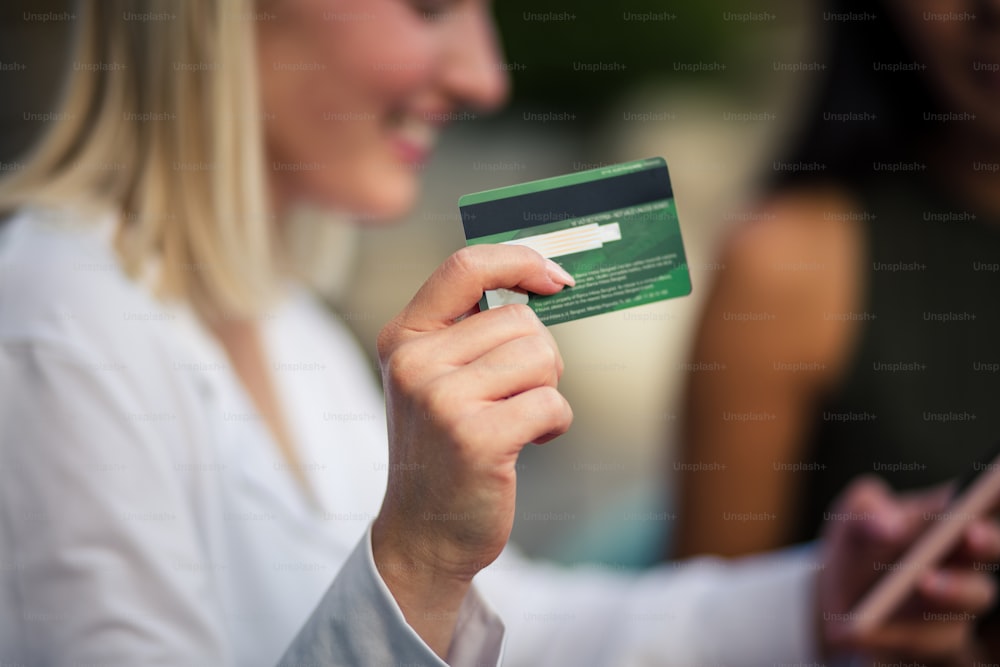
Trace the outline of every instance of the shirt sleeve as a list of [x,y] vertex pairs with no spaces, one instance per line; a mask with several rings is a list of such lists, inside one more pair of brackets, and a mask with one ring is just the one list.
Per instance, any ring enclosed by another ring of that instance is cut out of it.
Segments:
[[554,667],[560,665],[634,667],[653,665],[701,665],[754,666],[779,664],[818,665],[815,636],[815,577],[818,569],[811,549],[801,549],[733,562],[707,558],[667,564],[639,574],[585,566],[569,568],[529,561],[509,547],[498,561],[477,576],[478,586],[503,616],[507,631],[504,667]]
[[[116,360],[102,359],[56,343],[6,342],[0,345],[0,387],[5,395],[0,414],[0,550],[20,566],[6,577],[13,592],[0,615],[4,638],[15,638],[26,665],[228,665],[232,660],[207,553],[176,465],[197,435],[181,417],[182,409],[155,375],[125,352]],[[153,388],[134,383],[134,379],[147,380]]]
[[[60,345],[0,342],[0,565],[0,646],[3,664],[71,665],[220,667],[234,664],[231,628],[227,627],[212,567],[215,556],[198,514],[209,500],[179,473],[204,444],[209,432],[199,430],[196,407],[151,366],[141,366],[149,355],[127,355],[116,361],[96,358]],[[445,665],[409,626],[374,566],[369,535],[365,535],[288,651],[283,665]],[[504,626],[473,590],[463,603],[449,659],[450,665],[497,665],[500,659]]]
[[432,667],[479,667],[498,666],[501,662],[504,628],[496,614],[481,598],[473,586],[459,611],[454,639],[446,661],[441,660],[407,623],[401,610],[377,571],[372,553],[370,529],[352,553],[318,606],[281,661],[281,665],[332,665],[349,667],[360,665],[418,665]]

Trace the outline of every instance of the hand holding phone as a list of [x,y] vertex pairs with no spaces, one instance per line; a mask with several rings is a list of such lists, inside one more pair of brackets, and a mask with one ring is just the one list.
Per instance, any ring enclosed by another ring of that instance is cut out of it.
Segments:
[[857,637],[866,635],[884,623],[914,590],[920,577],[947,557],[956,547],[968,526],[977,519],[986,515],[1000,504],[1000,444],[988,459],[974,464],[971,473],[957,485],[953,498],[946,509],[932,517],[934,522],[890,569],[860,600],[850,612],[848,633]]

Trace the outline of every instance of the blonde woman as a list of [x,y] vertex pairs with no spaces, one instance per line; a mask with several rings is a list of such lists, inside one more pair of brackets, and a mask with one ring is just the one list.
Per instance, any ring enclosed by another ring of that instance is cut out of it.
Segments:
[[[845,498],[822,551],[786,554],[730,566],[708,561],[636,576],[561,571],[529,563],[504,550],[514,516],[515,462],[523,443],[547,441],[568,429],[572,412],[555,387],[564,365],[554,341],[529,310],[515,306],[471,315],[483,289],[508,286],[551,294],[574,281],[557,266],[524,248],[486,247],[458,252],[434,273],[378,340],[385,402],[368,376],[365,362],[344,329],[320,307],[299,276],[310,273],[291,243],[286,214],[299,203],[350,212],[362,221],[397,217],[413,205],[419,164],[429,156],[441,119],[460,106],[495,108],[507,92],[486,2],[401,0],[147,1],[80,2],[72,72],[51,130],[0,191],[0,539],[0,665],[497,664],[505,638],[504,625],[472,587],[473,575],[508,619],[508,663],[530,665],[743,664],[807,662],[847,646],[837,635],[850,604],[872,577],[872,562],[890,557],[912,539],[933,498],[895,500],[874,484],[862,484]],[[962,655],[968,623],[913,622],[922,607],[975,613],[991,594],[982,574],[967,565],[935,576],[914,598],[912,610],[862,645],[881,654]],[[994,560],[1000,551],[996,528],[982,523],[970,531],[963,557]]]

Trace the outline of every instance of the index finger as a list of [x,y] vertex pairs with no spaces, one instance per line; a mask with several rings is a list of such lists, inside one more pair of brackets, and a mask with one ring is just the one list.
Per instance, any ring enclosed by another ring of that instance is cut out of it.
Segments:
[[485,291],[500,288],[517,288],[543,295],[556,293],[566,286],[573,286],[576,282],[562,267],[531,249],[523,246],[503,245],[479,245],[464,248],[451,255],[428,279],[412,299],[400,317],[399,325],[407,329],[417,331],[430,331],[447,327],[477,304]]

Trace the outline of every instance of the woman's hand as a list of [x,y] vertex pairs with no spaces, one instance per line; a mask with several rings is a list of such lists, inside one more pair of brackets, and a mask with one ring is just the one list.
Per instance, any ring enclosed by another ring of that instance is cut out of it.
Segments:
[[414,629],[443,657],[450,642],[455,616],[473,576],[497,557],[509,538],[515,510],[516,479],[515,466],[519,452],[528,442],[543,443],[567,431],[573,418],[570,406],[556,388],[564,366],[553,338],[528,306],[510,305],[478,313],[474,312],[485,289],[518,288],[540,294],[553,294],[574,281],[556,264],[525,247],[486,245],[466,248],[455,253],[431,276],[400,315],[384,328],[377,339],[389,425],[390,467],[386,497],[371,534],[377,567]]
[[852,607],[876,580],[890,572],[896,562],[927,527],[927,516],[944,510],[950,496],[948,487],[924,493],[895,497],[879,478],[867,477],[852,484],[832,510],[824,532],[822,568],[819,578],[820,637],[828,654],[851,652],[882,662],[917,661],[923,664],[957,665],[970,664],[976,659],[975,622],[992,605],[996,592],[989,565],[1000,559],[1000,527],[995,520],[984,518],[971,523],[948,560],[921,576],[913,594],[885,624],[865,636],[854,636],[848,632]]

